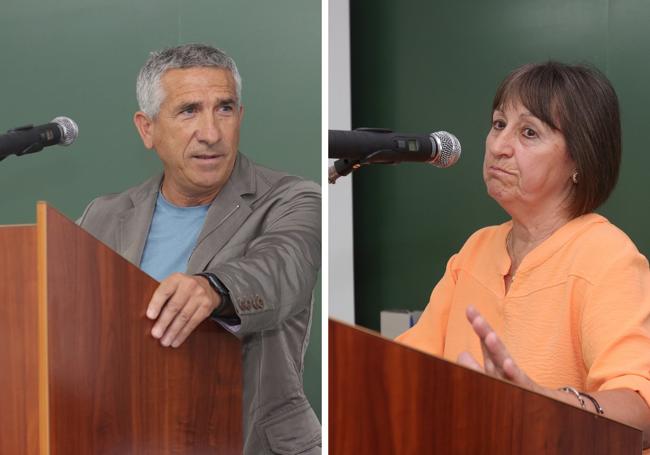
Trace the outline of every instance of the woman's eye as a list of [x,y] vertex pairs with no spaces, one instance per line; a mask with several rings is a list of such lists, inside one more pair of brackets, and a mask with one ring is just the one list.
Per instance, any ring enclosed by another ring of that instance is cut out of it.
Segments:
[[502,120],[496,119],[498,120],[493,120],[492,125],[493,128],[497,130],[501,130],[505,128],[506,125],[504,121]]
[[528,138],[533,138],[537,137],[537,133],[532,129],[530,128],[524,128],[523,133],[524,136]]

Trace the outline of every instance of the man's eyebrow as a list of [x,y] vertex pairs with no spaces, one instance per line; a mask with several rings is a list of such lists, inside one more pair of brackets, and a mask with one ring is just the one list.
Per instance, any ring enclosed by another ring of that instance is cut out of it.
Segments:
[[194,110],[198,109],[201,105],[201,103],[200,102],[192,101],[188,101],[180,103],[177,107],[175,111],[181,112],[190,109],[194,109]]
[[220,99],[218,104],[220,105],[224,105],[233,104],[233,105],[237,104],[237,102],[235,98],[231,97],[228,98]]

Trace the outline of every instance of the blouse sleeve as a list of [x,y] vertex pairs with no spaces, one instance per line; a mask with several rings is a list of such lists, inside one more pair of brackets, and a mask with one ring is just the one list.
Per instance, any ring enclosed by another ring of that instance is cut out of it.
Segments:
[[412,347],[433,355],[442,356],[444,348],[444,342],[447,325],[453,294],[455,288],[457,277],[453,269],[453,264],[457,255],[453,255],[449,260],[444,275],[432,291],[428,304],[416,325],[397,337],[396,341],[408,346]]
[[650,272],[646,258],[638,252],[630,242],[628,247],[615,253],[616,257],[592,286],[587,290],[580,325],[581,346],[587,372],[586,389],[593,391],[623,388],[635,390],[650,404]]

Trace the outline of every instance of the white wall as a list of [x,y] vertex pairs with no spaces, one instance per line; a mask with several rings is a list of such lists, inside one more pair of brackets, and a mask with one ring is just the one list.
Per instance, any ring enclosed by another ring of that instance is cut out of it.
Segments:
[[[338,178],[336,184],[328,186],[329,193],[328,204],[329,209],[328,224],[329,231],[328,252],[329,256],[328,303],[330,316],[349,323],[354,323],[354,286],[352,212],[352,175]],[[351,126],[350,51],[349,12],[349,0],[330,0],[328,33],[329,37],[329,81],[328,85],[329,129],[349,130]]]

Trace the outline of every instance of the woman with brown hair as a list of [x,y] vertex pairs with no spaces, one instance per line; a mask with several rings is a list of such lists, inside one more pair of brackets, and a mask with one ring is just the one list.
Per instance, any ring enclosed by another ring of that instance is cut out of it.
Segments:
[[479,230],[471,236],[459,252],[449,260],[444,276],[431,293],[430,301],[418,324],[397,339],[402,343],[485,372],[642,429],[646,448],[650,429],[650,272],[647,261],[625,234],[594,211],[608,198],[617,181],[621,155],[621,130],[617,96],[607,78],[593,68],[550,62],[523,66],[510,74],[498,88],[493,104],[492,126],[486,140],[483,176],[489,194],[511,216],[511,221]]

